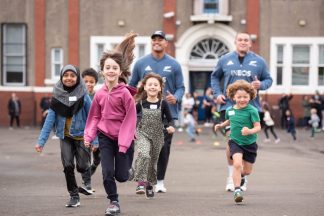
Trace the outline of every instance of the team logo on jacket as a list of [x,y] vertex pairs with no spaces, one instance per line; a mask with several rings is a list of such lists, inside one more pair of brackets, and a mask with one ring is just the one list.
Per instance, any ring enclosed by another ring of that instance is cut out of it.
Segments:
[[250,70],[231,70],[231,76],[241,76],[250,77],[252,73],[251,72]]
[[152,68],[148,65],[145,69],[145,71],[152,71]]
[[165,66],[163,70],[165,72],[171,72],[171,66]]
[[250,61],[249,64],[250,65],[256,67],[257,67],[257,61],[253,60],[254,61]]
[[234,64],[231,60],[229,61],[228,61],[226,65],[233,65]]

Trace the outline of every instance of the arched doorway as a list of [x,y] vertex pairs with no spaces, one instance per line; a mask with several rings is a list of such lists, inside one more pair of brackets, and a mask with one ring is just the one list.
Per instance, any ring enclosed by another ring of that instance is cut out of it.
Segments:
[[176,58],[179,62],[182,68],[183,73],[185,82],[186,92],[190,91],[190,73],[198,73],[198,75],[203,72],[211,72],[214,68],[216,64],[219,57],[225,53],[231,51],[235,49],[234,42],[235,37],[236,33],[232,28],[226,25],[222,24],[202,24],[200,25],[196,25],[188,29],[184,32],[176,43]]
[[[186,91],[186,92],[197,92],[200,96],[201,101],[204,94],[205,89],[210,86],[210,74],[216,65],[219,58],[223,55],[235,49],[234,45],[234,41],[236,33],[231,27],[221,24],[204,24],[200,25],[196,25],[188,29],[179,39],[176,44],[176,58],[181,65],[183,73]],[[199,114],[199,120],[204,119],[204,111],[200,109]]]

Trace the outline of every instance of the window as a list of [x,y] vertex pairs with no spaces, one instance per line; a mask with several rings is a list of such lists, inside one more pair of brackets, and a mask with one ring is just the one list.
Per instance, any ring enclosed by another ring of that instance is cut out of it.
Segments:
[[192,49],[190,55],[190,59],[194,61],[197,60],[211,60],[214,64],[215,60],[217,60],[223,55],[229,52],[229,48],[221,41],[217,39],[213,38],[210,38],[199,41]]
[[217,0],[204,0],[203,11],[205,13],[219,13],[219,1]]
[[190,17],[191,22],[205,22],[209,23],[222,22],[229,22],[233,19],[231,15],[229,15],[229,0],[193,0],[193,13]]
[[318,85],[320,86],[324,86],[324,44],[320,45],[319,46],[319,58],[318,75]]
[[[112,50],[123,40],[124,36],[93,36],[90,40],[90,64],[92,68],[97,69],[98,73],[100,70],[100,62],[99,62],[102,54],[104,50]],[[133,61],[133,65],[135,63],[137,59],[149,53],[150,53],[151,49],[150,36],[146,37],[139,36],[135,38],[135,42],[134,55],[135,57]],[[99,80],[99,83],[102,83],[102,80]]]
[[271,40],[270,62],[269,66],[271,75],[275,81],[272,86],[268,91],[268,93],[273,93],[278,94],[290,92],[294,94],[313,94],[315,90],[324,91],[324,37],[272,37]]
[[310,50],[310,46],[308,45],[294,45],[292,48],[292,85],[308,85],[309,83],[309,78]]
[[52,48],[51,53],[51,71],[52,79],[59,79],[60,77],[60,73],[61,69],[63,66],[63,49],[61,48]]
[[3,47],[2,54],[2,71],[3,85],[10,86],[26,86],[26,49],[27,45],[26,40],[26,24],[2,24],[2,49]]
[[276,81],[277,85],[282,85],[283,83],[283,45],[278,45],[277,48],[277,57],[276,66],[277,64],[276,69]]

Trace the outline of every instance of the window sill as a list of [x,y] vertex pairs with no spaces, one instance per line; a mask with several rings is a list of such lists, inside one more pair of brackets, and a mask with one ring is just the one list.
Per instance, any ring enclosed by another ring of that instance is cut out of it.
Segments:
[[204,22],[204,21],[208,23],[213,23],[221,21],[222,22],[231,22],[233,18],[231,18],[233,17],[228,15],[212,14],[202,14],[198,15],[191,15],[190,20],[193,22]]

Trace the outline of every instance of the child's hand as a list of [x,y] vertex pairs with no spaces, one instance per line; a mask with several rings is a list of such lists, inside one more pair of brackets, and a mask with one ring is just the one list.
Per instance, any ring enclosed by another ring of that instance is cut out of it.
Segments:
[[86,148],[87,148],[91,147],[91,143],[87,141],[84,141],[84,144]]
[[43,149],[43,147],[37,144],[36,143],[35,148],[36,152],[41,153]]
[[250,134],[250,129],[247,127],[243,127],[241,131],[242,135],[245,135],[243,136],[248,135]]
[[221,124],[216,124],[214,127],[215,133],[220,127],[221,129]]
[[175,132],[175,128],[171,126],[167,127],[166,129],[169,134],[173,134]]
[[93,145],[91,149],[93,151],[91,152],[96,152],[98,150],[98,146],[94,145]]

